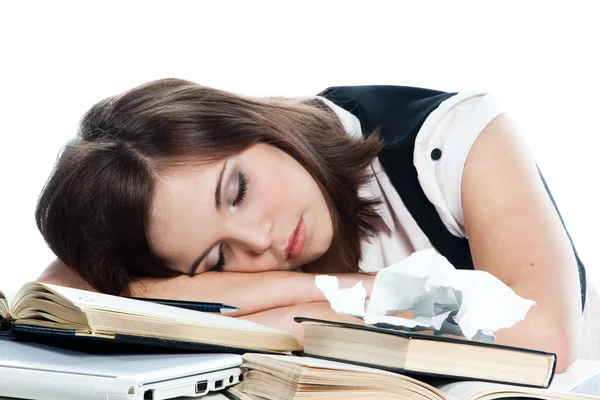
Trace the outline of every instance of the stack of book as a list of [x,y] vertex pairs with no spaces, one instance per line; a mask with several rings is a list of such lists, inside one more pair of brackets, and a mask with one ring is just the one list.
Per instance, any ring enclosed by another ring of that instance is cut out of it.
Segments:
[[12,297],[0,292],[0,315],[3,329],[10,334],[38,342],[67,342],[71,345],[94,342],[104,348],[127,348],[128,352],[138,347],[161,349],[242,354],[246,372],[241,383],[221,394],[232,399],[427,399],[494,399],[498,398],[577,399],[588,397],[549,390],[555,371],[556,358],[554,354],[518,348],[376,327],[304,318],[295,319],[304,326],[304,344],[301,348],[291,334],[225,316],[179,309],[132,299],[37,283],[28,283]]
[[552,354],[517,348],[373,327],[302,318],[298,318],[304,325],[305,342],[301,357],[259,354],[244,354],[244,366],[249,369],[243,382],[234,389],[239,399],[437,399],[481,399],[514,398],[554,399],[579,399],[588,397],[573,394],[556,392],[547,389],[554,375],[556,356]]

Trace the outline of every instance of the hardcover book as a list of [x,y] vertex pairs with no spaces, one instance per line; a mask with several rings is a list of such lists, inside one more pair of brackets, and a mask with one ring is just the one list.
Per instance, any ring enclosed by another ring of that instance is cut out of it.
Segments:
[[545,388],[549,386],[554,374],[556,363],[556,354],[520,348],[446,337],[371,326],[328,321],[306,318],[295,318],[296,322],[301,322],[304,330],[304,348],[301,354],[373,367],[408,374],[420,374],[457,379],[469,379]]

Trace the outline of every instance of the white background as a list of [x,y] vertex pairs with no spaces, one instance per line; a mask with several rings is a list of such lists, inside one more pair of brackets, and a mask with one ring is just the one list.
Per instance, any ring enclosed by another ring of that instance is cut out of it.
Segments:
[[599,142],[598,108],[600,104],[600,27],[596,2],[418,2],[336,1],[260,2],[256,1],[156,2],[64,2],[54,1],[31,2],[0,1],[0,288],[14,287],[36,278],[53,257],[37,231],[33,217],[36,200],[62,145],[75,134],[79,118],[94,102],[154,78],[181,77],[206,85],[252,95],[311,95],[331,85],[384,84],[419,86],[451,91],[484,89],[500,93],[522,129],[551,188],[578,249],[597,287],[600,279],[597,227],[600,221],[596,206]]

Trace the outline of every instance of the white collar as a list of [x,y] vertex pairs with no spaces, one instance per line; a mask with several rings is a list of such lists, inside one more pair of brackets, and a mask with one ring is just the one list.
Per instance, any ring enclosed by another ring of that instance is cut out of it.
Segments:
[[344,128],[351,136],[356,137],[362,137],[362,130],[360,120],[354,115],[348,111],[329,100],[321,96],[317,96],[319,100],[323,102],[332,109],[338,118],[341,122]]
[[[359,196],[367,198],[378,198],[382,201],[376,208],[377,213],[381,216],[384,223],[389,231],[394,230],[394,223],[392,214],[387,203],[386,194],[384,188],[378,178],[381,174],[385,174],[377,158],[371,163],[371,167],[374,174],[374,178],[370,179],[369,182],[359,188]],[[318,96],[316,97],[332,109],[340,121],[348,134],[354,137],[363,137],[360,120],[353,114],[323,97]]]

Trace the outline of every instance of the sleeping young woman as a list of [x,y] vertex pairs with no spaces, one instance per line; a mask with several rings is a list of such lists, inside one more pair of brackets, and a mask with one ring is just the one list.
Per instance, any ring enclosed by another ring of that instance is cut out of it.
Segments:
[[78,136],[65,146],[39,198],[35,219],[42,234],[57,258],[38,280],[118,295],[220,301],[241,307],[238,317],[290,331],[302,338],[293,316],[339,319],[314,284],[315,274],[335,274],[346,287],[361,280],[370,292],[376,272],[422,249],[435,248],[457,268],[487,270],[512,288],[519,296],[537,302],[523,321],[497,332],[498,343],[555,352],[558,356],[558,371],[565,370],[576,357],[600,357],[599,321],[591,321],[592,309],[598,310],[598,296],[586,282],[585,271],[538,168],[517,127],[493,95],[479,92],[448,93],[420,88],[388,86],[335,87],[309,98],[256,98],[234,94],[175,78],[150,82],[97,103],[83,116]]

